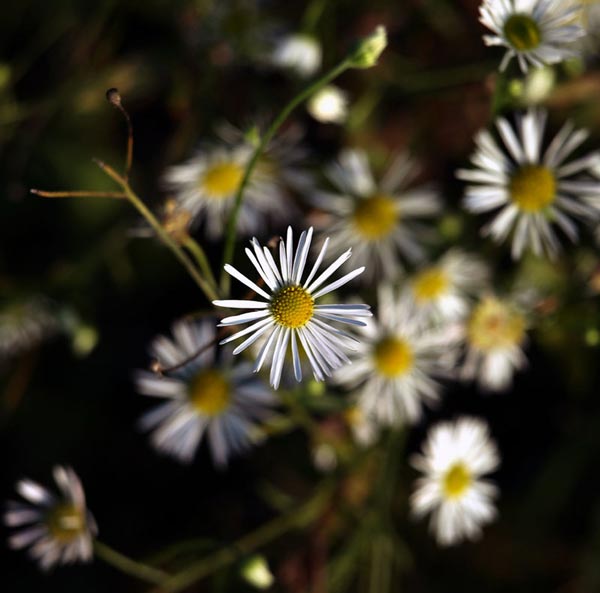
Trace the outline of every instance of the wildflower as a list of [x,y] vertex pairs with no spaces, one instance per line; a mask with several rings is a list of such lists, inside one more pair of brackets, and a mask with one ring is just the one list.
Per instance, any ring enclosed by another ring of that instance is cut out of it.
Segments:
[[529,64],[538,68],[546,64],[554,64],[576,56],[577,52],[567,46],[585,35],[585,31],[577,21],[580,7],[572,4],[569,0],[530,0],[526,2],[519,0],[483,0],[480,9],[480,22],[495,34],[482,37],[487,46],[503,46],[507,49],[499,69],[504,70],[512,58],[516,57],[522,71],[527,72]]
[[432,189],[424,187],[408,188],[417,173],[416,164],[405,154],[397,155],[379,183],[374,180],[366,154],[363,150],[344,150],[337,161],[327,169],[326,174],[339,193],[322,192],[316,196],[316,205],[328,213],[324,226],[332,237],[332,245],[337,251],[342,245],[353,244],[356,252],[356,260],[359,265],[369,265],[364,281],[369,282],[376,278],[390,280],[396,277],[401,266],[400,256],[414,263],[423,260],[424,251],[417,238],[427,235],[427,228],[418,223],[416,219],[433,217],[440,212],[441,206],[437,195]]
[[336,86],[331,84],[325,86],[314,94],[307,102],[307,109],[309,113],[313,118],[322,123],[330,123],[341,124],[345,122],[348,116],[348,104],[349,102],[347,93]]
[[553,258],[560,248],[553,225],[557,225],[571,241],[577,241],[577,229],[571,217],[594,222],[600,218],[600,212],[597,201],[600,196],[600,181],[583,179],[577,175],[587,172],[591,173],[600,160],[600,154],[596,152],[566,162],[569,157],[588,137],[587,130],[575,130],[570,122],[566,123],[542,154],[542,142],[547,113],[541,110],[530,109],[522,116],[518,116],[515,129],[503,118],[496,119],[496,126],[507,151],[501,149],[488,131],[481,130],[476,137],[477,148],[471,160],[476,169],[458,171],[456,176],[473,184],[467,187],[464,203],[466,209],[476,213],[500,210],[483,232],[499,243],[503,242],[514,228],[511,257],[518,260],[527,246],[537,255],[546,254]]
[[[214,240],[223,234],[226,221],[233,206],[249,160],[253,151],[248,144],[242,143],[236,146],[222,146],[205,149],[200,151],[185,163],[168,168],[163,178],[165,188],[173,192],[179,208],[192,214],[195,221],[201,220],[205,222],[204,228],[208,236]],[[266,218],[272,216],[276,218],[283,216],[286,211],[281,199],[281,193],[272,176],[264,168],[254,172],[247,185],[238,220],[238,231],[245,233],[252,233],[264,228]]]
[[493,503],[498,494],[497,487],[481,477],[495,470],[500,461],[496,445],[492,440],[486,423],[476,418],[461,417],[453,422],[442,422],[432,427],[429,431],[421,453],[412,457],[410,464],[425,475],[416,481],[416,487],[410,499],[412,513],[418,517],[431,513],[431,528],[439,544],[445,546],[454,544],[466,539],[478,539],[481,534],[481,527],[496,518],[496,510]]
[[162,335],[155,339],[151,346],[151,352],[163,369],[167,367],[162,377],[145,371],[138,372],[136,379],[137,389],[142,394],[168,400],[141,416],[140,427],[144,430],[152,430],[151,440],[156,449],[174,457],[185,463],[191,462],[202,438],[206,435],[215,465],[224,466],[230,457],[245,450],[259,438],[261,432],[255,422],[269,416],[269,407],[274,404],[273,394],[259,378],[252,375],[250,365],[244,363],[233,366],[223,364],[215,367],[215,330],[212,322],[193,323],[184,320],[174,323],[172,330],[174,341]]
[[414,305],[406,298],[399,298],[389,286],[380,288],[378,322],[373,321],[367,324],[361,332],[363,338],[357,348],[357,353],[353,365],[336,375],[336,382],[350,389],[357,389],[358,403],[364,415],[382,425],[395,425],[417,422],[421,416],[423,403],[433,404],[438,400],[441,387],[433,376],[443,371],[439,363],[444,345],[438,333],[424,327],[422,321],[415,311]]
[[527,364],[522,348],[526,340],[526,329],[527,325],[525,317],[512,302],[489,295],[481,300],[473,309],[466,323],[465,334],[466,357],[461,372],[462,379],[475,379],[483,390],[502,391],[510,387],[514,371],[522,368]]
[[425,317],[439,322],[448,321],[455,321],[463,318],[467,315],[471,305],[470,298],[485,288],[489,281],[489,269],[480,259],[453,248],[443,255],[437,263],[423,266],[413,275],[408,284],[408,291],[414,300],[419,310]]
[[9,546],[14,549],[28,548],[29,555],[46,571],[56,564],[69,564],[77,562],[89,562],[93,555],[93,538],[97,533],[97,527],[93,517],[86,507],[85,495],[80,480],[70,467],[55,466],[53,470],[54,479],[60,491],[58,497],[37,483],[28,479],[23,479],[17,483],[16,490],[28,503],[9,501],[4,516],[4,522],[10,528],[19,528],[8,540]]
[[281,237],[279,245],[279,268],[268,248],[262,247],[254,237],[251,242],[253,251],[247,248],[246,253],[268,289],[263,289],[228,263],[225,267],[226,271],[265,300],[227,300],[213,301],[216,306],[254,310],[220,320],[223,327],[253,322],[250,326],[223,340],[224,344],[250,334],[232,353],[237,354],[249,347],[264,334],[270,334],[259,353],[253,370],[257,373],[272,353],[270,382],[276,390],[279,385],[288,344],[291,348],[295,379],[301,382],[302,372],[298,340],[309,360],[315,379],[321,381],[333,371],[349,361],[344,351],[351,348],[356,339],[331,325],[331,321],[360,326],[365,324],[356,318],[371,316],[368,304],[316,304],[317,299],[341,287],[364,271],[363,266],[332,282],[325,284],[336,270],[351,257],[351,248],[341,255],[319,275],[317,274],[328,248],[329,240],[325,240],[317,259],[306,279],[302,281],[313,234],[312,228],[302,233],[294,256],[292,228],[288,227],[286,242]]
[[304,78],[309,77],[316,73],[321,66],[322,56],[322,51],[321,46],[317,39],[309,35],[300,33],[294,33],[281,38],[275,48],[272,57],[273,64],[281,68],[289,69],[293,71],[299,76]]

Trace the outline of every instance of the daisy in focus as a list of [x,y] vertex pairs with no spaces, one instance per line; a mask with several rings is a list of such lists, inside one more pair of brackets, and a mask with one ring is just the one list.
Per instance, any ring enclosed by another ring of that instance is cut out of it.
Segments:
[[475,540],[481,536],[481,527],[493,521],[497,514],[493,501],[499,495],[496,486],[481,477],[496,470],[500,462],[498,450],[490,436],[487,424],[483,421],[475,418],[462,417],[453,422],[442,422],[432,427],[429,431],[421,453],[412,456],[411,465],[424,474],[416,483],[410,502],[412,513],[418,517],[431,513],[431,529],[440,545],[446,546],[458,543],[465,539]]
[[294,71],[299,76],[305,78],[309,77],[316,73],[321,67],[322,55],[322,51],[321,46],[317,39],[309,35],[301,33],[296,33],[283,36],[276,45],[271,58],[273,64],[277,67]]
[[422,319],[417,315],[413,304],[407,298],[399,298],[390,287],[380,288],[379,298],[378,321],[370,321],[361,331],[361,340],[351,366],[336,374],[336,383],[357,391],[358,404],[365,417],[373,419],[380,425],[399,425],[416,422],[421,418],[423,403],[431,405],[438,401],[441,387],[433,376],[443,371],[441,366],[442,354],[448,347],[440,334],[424,327]]
[[214,364],[215,354],[215,328],[211,321],[193,323],[183,320],[175,323],[172,328],[173,340],[163,336],[156,338],[151,346],[151,353],[163,370],[163,376],[145,371],[138,372],[136,376],[137,389],[142,394],[167,400],[144,414],[140,420],[140,428],[152,431],[151,440],[156,449],[185,463],[192,461],[202,438],[206,436],[214,462],[219,466],[224,466],[232,455],[241,453],[261,438],[261,432],[256,422],[267,418],[276,402],[271,391],[259,378],[252,374],[250,365],[244,363],[232,366]]
[[500,147],[488,131],[482,129],[476,137],[477,148],[470,160],[476,168],[468,170],[460,169],[456,176],[472,184],[466,187],[465,208],[473,213],[479,213],[499,210],[492,221],[483,230],[484,235],[490,235],[498,243],[502,243],[513,230],[511,254],[517,260],[528,247],[537,255],[547,254],[551,259],[559,251],[560,245],[554,229],[555,224],[574,243],[579,236],[572,218],[593,222],[600,220],[600,181],[590,178],[581,178],[581,174],[591,174],[600,160],[598,151],[575,159],[568,158],[588,137],[587,130],[575,130],[570,121],[565,124],[543,152],[542,145],[547,112],[530,108],[524,115],[518,115],[514,129],[505,118],[498,118],[495,123],[505,148]]
[[27,501],[26,503],[9,501],[4,516],[6,527],[18,529],[8,540],[9,546],[14,549],[28,548],[28,553],[45,571],[57,564],[66,564],[91,561],[93,554],[93,539],[97,532],[97,527],[94,519],[86,507],[85,495],[80,480],[70,467],[54,466],[53,475],[60,492],[58,496],[36,482],[26,479],[19,481],[16,486],[17,492]]
[[[233,206],[248,163],[254,150],[248,143],[241,143],[235,146],[224,145],[207,148],[199,151],[185,163],[170,167],[163,176],[163,186],[172,193],[179,207],[192,214],[195,222],[203,221],[206,234],[213,240],[222,236],[228,216]],[[286,214],[286,205],[281,193],[281,189],[266,169],[260,167],[253,174],[246,187],[238,221],[238,231],[248,235],[263,229],[268,218],[278,219]]]
[[568,46],[585,35],[585,31],[579,23],[579,14],[582,8],[567,0],[483,0],[480,9],[480,22],[495,34],[482,37],[487,46],[502,46],[507,49],[499,69],[504,70],[512,58],[516,57],[522,71],[527,72],[529,65],[540,67],[546,64],[554,64],[579,55],[576,51]]
[[408,281],[408,290],[419,311],[425,318],[436,322],[455,321],[464,318],[470,310],[472,297],[478,294],[488,285],[490,278],[489,270],[485,263],[476,257],[453,248],[447,252],[434,264],[424,266]]
[[326,281],[353,255],[350,248],[319,274],[319,269],[327,253],[330,241],[326,239],[315,262],[307,276],[303,279],[313,234],[313,228],[301,233],[294,256],[293,231],[288,226],[286,240],[281,238],[279,244],[279,267],[268,247],[262,247],[254,237],[251,242],[252,250],[246,248],[246,254],[266,286],[266,291],[229,264],[224,267],[228,273],[265,300],[219,300],[212,303],[217,306],[238,309],[251,309],[252,311],[222,319],[220,326],[230,326],[251,323],[248,327],[223,340],[221,344],[249,335],[232,353],[239,354],[268,332],[268,336],[258,355],[254,368],[255,373],[260,370],[267,359],[271,359],[270,383],[276,390],[279,386],[288,345],[291,350],[295,378],[299,383],[302,379],[302,366],[300,356],[300,347],[304,350],[316,380],[322,381],[336,369],[350,362],[344,351],[354,348],[356,341],[353,337],[332,325],[331,321],[357,326],[365,325],[360,319],[372,316],[367,304],[316,304],[317,299],[334,291],[347,283],[364,271],[364,267],[360,267],[331,282]]
[[418,172],[412,160],[405,153],[397,156],[379,183],[375,181],[365,152],[361,150],[344,150],[337,161],[327,169],[326,174],[339,193],[320,192],[316,197],[316,205],[327,213],[323,227],[332,238],[332,246],[335,251],[348,244],[355,245],[355,263],[369,267],[362,281],[369,282],[376,278],[393,279],[401,268],[401,257],[413,263],[423,259],[425,253],[418,239],[428,234],[428,230],[419,223],[418,219],[435,217],[441,210],[440,200],[434,190],[424,187],[408,189]]
[[525,317],[512,302],[492,296],[486,296],[474,307],[465,325],[464,340],[466,351],[465,359],[460,372],[461,378],[469,380],[475,379],[482,390],[489,391],[504,391],[511,386],[514,373],[525,366],[527,361],[523,352],[523,347],[526,341],[527,322]]

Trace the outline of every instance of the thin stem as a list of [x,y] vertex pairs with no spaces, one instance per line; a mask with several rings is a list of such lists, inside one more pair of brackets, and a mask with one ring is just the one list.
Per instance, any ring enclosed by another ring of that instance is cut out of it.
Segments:
[[[235,232],[238,218],[245,190],[254,169],[261,155],[277,131],[294,109],[302,103],[317,91],[337,77],[351,66],[349,59],[345,59],[297,95],[283,108],[262,137],[246,167],[244,174],[236,195],[234,205],[227,221],[226,234],[223,262],[223,266],[231,261],[234,252],[236,236]],[[229,294],[230,281],[229,275],[222,269],[220,280],[221,292],[225,295]]]
[[133,191],[127,181],[108,165],[98,160],[95,160],[99,167],[122,188],[127,198],[150,225],[164,244],[170,249],[175,256],[185,268],[191,277],[205,294],[210,301],[218,299],[218,295],[215,289],[201,276],[191,260],[185,252],[173,239],[163,227],[158,220],[137,195]]
[[192,253],[198,265],[210,284],[214,287],[215,291],[217,290],[218,286],[205,252],[201,245],[191,237],[189,235],[184,242],[185,247]]
[[123,192],[101,191],[89,191],[85,190],[67,191],[48,191],[36,189],[30,189],[30,193],[41,197],[54,198],[85,197],[112,198],[126,198],[126,194]]
[[332,490],[331,482],[326,481],[317,489],[316,493],[303,504],[290,512],[278,517],[239,539],[233,544],[203,558],[162,583],[160,589],[154,589],[149,593],[160,593],[162,589],[172,593],[176,593],[185,589],[196,582],[283,535],[291,529],[302,527],[314,521],[330,497]]
[[171,577],[168,573],[132,559],[124,555],[105,544],[95,539],[94,544],[95,554],[105,562],[121,572],[138,579],[152,584],[161,586]]

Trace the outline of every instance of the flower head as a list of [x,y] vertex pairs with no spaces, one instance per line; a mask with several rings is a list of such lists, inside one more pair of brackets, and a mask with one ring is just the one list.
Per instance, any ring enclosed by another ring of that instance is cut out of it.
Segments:
[[567,46],[585,35],[585,31],[576,20],[580,9],[568,0],[483,0],[480,9],[480,21],[495,34],[483,36],[487,46],[502,46],[508,48],[499,69],[504,70],[511,58],[516,57],[522,71],[527,72],[529,63],[535,67],[557,63],[578,54]]
[[491,522],[497,514],[492,500],[498,495],[497,488],[481,477],[493,471],[499,466],[499,455],[495,444],[491,438],[486,423],[476,418],[462,417],[453,422],[443,422],[432,427],[429,431],[421,453],[412,457],[410,464],[425,475],[416,481],[415,489],[410,500],[412,513],[418,517],[431,513],[431,528],[440,545],[452,545],[464,539],[477,539],[481,534],[481,526]]
[[568,161],[569,157],[587,139],[588,131],[575,129],[568,121],[542,152],[543,135],[547,115],[545,111],[531,109],[518,118],[514,129],[503,117],[496,120],[496,126],[505,147],[504,151],[487,130],[480,131],[476,138],[477,149],[471,159],[475,169],[458,171],[456,176],[473,184],[467,187],[464,203],[467,209],[476,213],[500,210],[483,232],[499,243],[503,242],[514,228],[511,254],[515,260],[521,256],[526,247],[530,247],[537,256],[546,253],[551,258],[559,251],[559,243],[554,230],[555,224],[574,242],[579,235],[571,217],[596,222],[600,217],[600,182],[593,179],[580,178],[581,173],[591,172],[600,159],[600,154],[596,152]]
[[192,323],[184,320],[175,323],[172,330],[174,341],[162,335],[155,339],[151,347],[151,353],[162,367],[168,367],[162,377],[142,370],[136,377],[137,390],[145,395],[168,400],[142,415],[140,422],[141,429],[153,431],[151,438],[153,444],[158,450],[187,463],[192,461],[202,437],[206,435],[214,461],[218,465],[224,466],[230,456],[240,453],[256,441],[261,433],[255,421],[266,418],[275,402],[272,393],[262,381],[251,373],[250,365],[244,363],[232,366],[224,364],[215,367],[215,330],[212,322]]
[[19,529],[9,539],[9,546],[14,549],[29,548],[28,553],[45,571],[57,564],[68,564],[76,562],[89,562],[93,554],[92,540],[97,533],[97,527],[93,517],[86,507],[85,495],[80,480],[70,467],[55,466],[53,472],[54,479],[60,491],[59,495],[54,494],[44,487],[28,479],[23,479],[17,483],[16,490],[28,503],[9,501],[4,517],[5,525]]
[[321,66],[322,56],[321,46],[317,39],[309,35],[298,33],[294,33],[283,37],[279,40],[272,55],[272,63],[280,68],[290,69],[300,76],[305,78],[311,76],[318,71]]
[[400,154],[392,162],[387,172],[379,182],[374,179],[366,153],[361,150],[344,150],[337,161],[327,169],[326,174],[339,193],[321,192],[315,196],[316,205],[328,214],[323,223],[324,231],[332,236],[332,246],[338,249],[343,245],[354,244],[357,264],[369,266],[363,280],[367,282],[377,278],[393,280],[401,267],[401,258],[415,263],[423,259],[425,253],[418,239],[428,236],[428,230],[418,220],[435,216],[441,209],[439,198],[432,189],[425,187],[409,188],[417,173],[416,164],[405,154]]
[[322,380],[349,360],[344,352],[357,341],[345,332],[332,326],[330,321],[361,326],[365,323],[356,318],[370,317],[369,305],[361,304],[317,304],[318,299],[342,286],[363,272],[363,266],[330,283],[325,283],[351,255],[351,249],[347,250],[322,272],[317,274],[328,249],[329,240],[325,241],[317,258],[308,275],[303,279],[314,229],[302,232],[294,255],[292,228],[288,227],[286,241],[282,237],[279,244],[279,268],[270,251],[255,239],[251,240],[252,250],[246,248],[246,253],[265,285],[266,290],[259,286],[228,263],[225,267],[226,271],[265,300],[224,300],[214,301],[215,306],[254,310],[250,312],[221,319],[221,326],[231,326],[253,322],[250,326],[223,340],[222,344],[250,334],[233,352],[238,354],[250,346],[264,334],[269,335],[258,355],[254,368],[255,373],[260,370],[268,357],[272,354],[270,382],[277,389],[280,382],[287,349],[291,347],[294,371],[297,382],[302,380],[302,373],[298,341],[308,358],[316,380]]
[[335,85],[331,84],[325,86],[314,94],[307,102],[307,109],[310,115],[318,121],[322,123],[330,123],[341,124],[345,122],[348,116],[348,104],[349,102],[347,93]]

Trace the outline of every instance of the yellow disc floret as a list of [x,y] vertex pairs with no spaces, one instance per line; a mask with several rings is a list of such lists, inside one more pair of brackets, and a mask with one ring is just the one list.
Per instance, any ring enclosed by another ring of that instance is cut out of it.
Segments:
[[192,406],[199,412],[205,415],[211,416],[215,416],[221,413],[229,406],[231,398],[231,387],[229,381],[224,377],[223,373],[215,369],[202,370],[192,379],[189,389],[189,396]]
[[414,359],[414,355],[413,350],[410,345],[406,340],[396,337],[386,337],[377,344],[374,351],[374,360],[377,371],[386,378],[396,378],[406,373],[413,367]]
[[470,485],[472,481],[471,473],[463,463],[459,462],[452,465],[448,470],[443,477],[443,491],[445,496],[449,498],[457,498],[463,495]]
[[297,285],[290,285],[282,288],[277,292],[273,296],[270,307],[271,314],[276,322],[281,326],[287,328],[296,329],[302,327],[308,323],[313,316],[314,310],[314,299],[305,289]]
[[430,267],[418,273],[413,280],[413,290],[416,301],[421,303],[434,300],[446,292],[450,284],[448,276],[445,271],[438,267]]
[[516,171],[510,180],[509,185],[510,200],[524,212],[532,213],[541,211],[548,206],[554,201],[556,194],[556,179],[552,172],[547,168],[543,166],[533,165],[526,165]]
[[241,182],[243,176],[244,170],[240,165],[234,162],[222,162],[208,167],[201,178],[201,188],[212,197],[219,198],[227,198],[236,192]]
[[539,46],[542,40],[541,32],[538,24],[533,18],[525,14],[514,14],[507,19],[503,28],[504,35],[511,46],[518,51],[526,51],[535,49]]
[[520,345],[524,341],[526,325],[524,317],[508,305],[491,296],[482,300],[474,309],[468,323],[467,333],[469,342],[477,349],[485,351],[491,351]]
[[46,522],[47,527],[52,537],[61,542],[66,543],[71,541],[76,538],[84,532],[86,528],[86,519],[83,512],[77,507],[70,503],[56,505],[49,513]]
[[376,194],[368,198],[360,200],[357,205],[353,214],[353,223],[358,233],[363,239],[370,240],[375,240],[383,238],[389,235],[393,229],[398,219],[398,215],[393,198],[384,194]]

